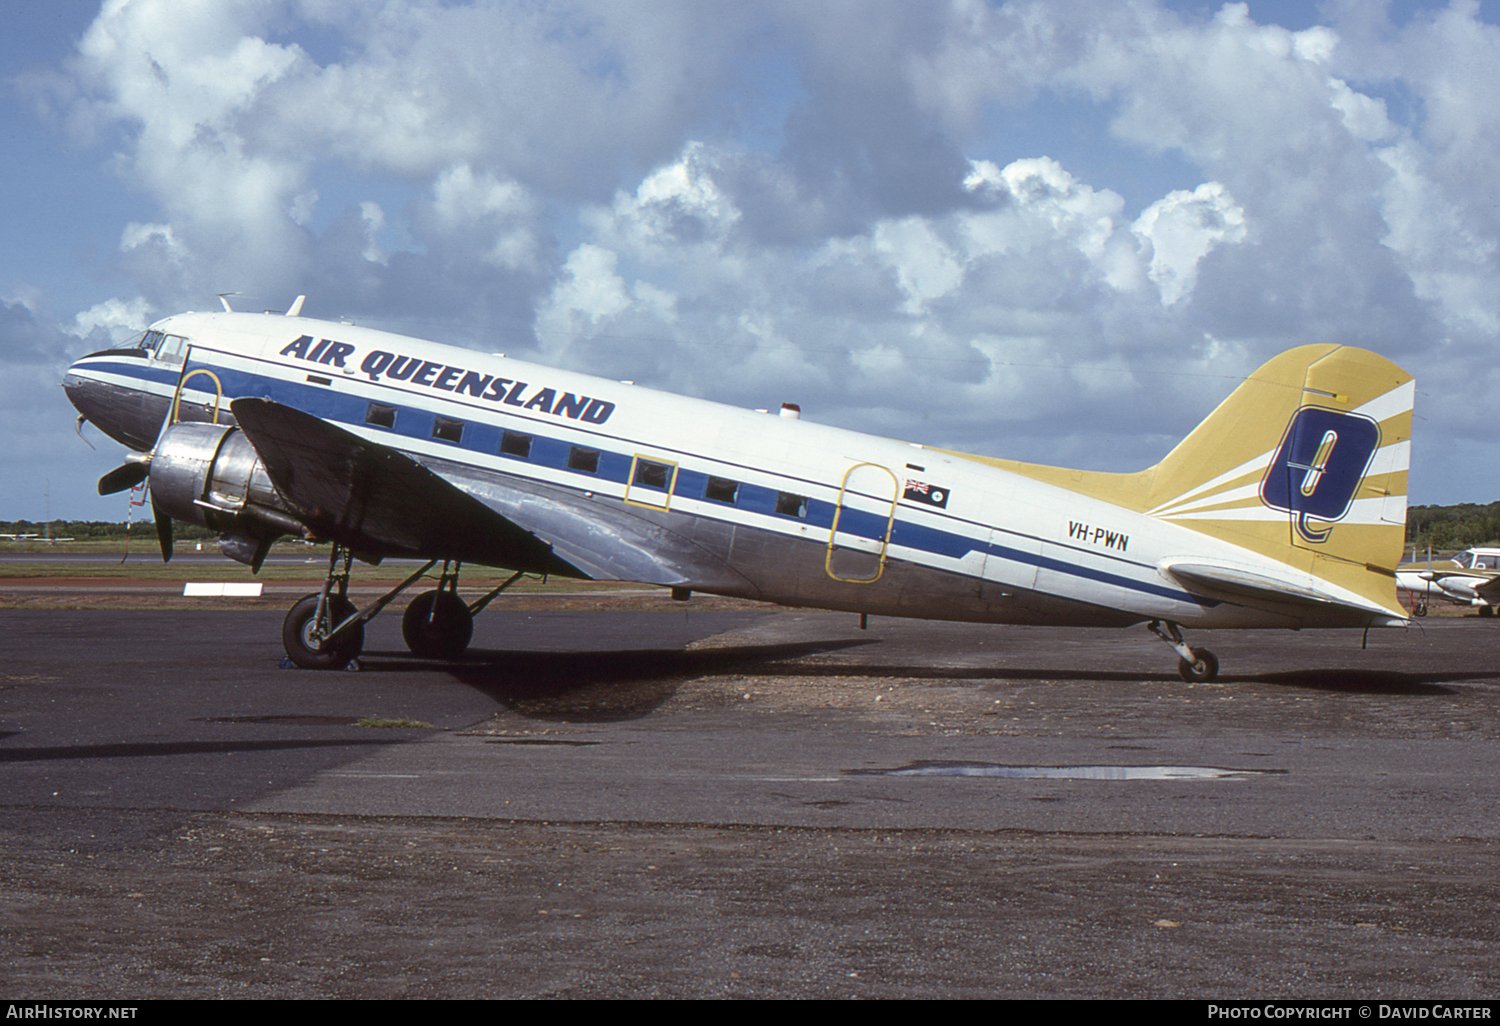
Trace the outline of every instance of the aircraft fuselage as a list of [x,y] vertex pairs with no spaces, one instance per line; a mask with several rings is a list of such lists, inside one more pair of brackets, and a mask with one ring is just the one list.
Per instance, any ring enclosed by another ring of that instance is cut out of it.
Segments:
[[543,540],[574,538],[572,562],[586,577],[634,581],[796,605],[900,616],[1009,623],[1117,626],[1156,620],[1203,627],[1361,626],[1397,622],[1387,608],[1349,596],[1347,602],[1278,601],[1191,590],[1162,569],[1176,560],[1237,567],[1256,579],[1310,579],[1303,567],[1164,518],[966,456],[769,413],[757,412],[360,327],[280,315],[209,313],[172,316],[152,326],[146,349],[105,351],[78,360],[63,383],[76,407],[105,433],[135,450],[150,450],[166,420],[231,423],[230,400],[258,396],[291,407],[409,457]]

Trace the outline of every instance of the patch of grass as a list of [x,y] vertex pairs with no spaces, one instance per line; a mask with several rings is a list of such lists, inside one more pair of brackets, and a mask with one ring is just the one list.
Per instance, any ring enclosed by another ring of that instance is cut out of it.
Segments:
[[399,718],[392,718],[373,716],[368,716],[356,721],[356,726],[365,727],[393,729],[436,729],[432,724],[421,721]]

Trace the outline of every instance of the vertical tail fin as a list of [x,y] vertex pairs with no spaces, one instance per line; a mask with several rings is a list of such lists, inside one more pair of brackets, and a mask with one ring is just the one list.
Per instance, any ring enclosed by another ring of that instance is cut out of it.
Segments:
[[1354,347],[1318,344],[1283,352],[1254,373],[1156,467],[1149,471],[1145,511],[1276,558],[1350,590],[1401,616],[1394,590],[1394,572],[1403,548],[1414,387],[1414,378],[1383,357]]

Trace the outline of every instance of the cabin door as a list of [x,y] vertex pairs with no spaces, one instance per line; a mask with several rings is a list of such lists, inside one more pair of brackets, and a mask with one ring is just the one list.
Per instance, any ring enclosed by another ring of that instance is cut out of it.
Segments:
[[836,580],[851,583],[871,583],[878,580],[883,572],[898,496],[898,480],[890,470],[877,464],[861,463],[851,467],[844,476],[832,525],[825,563],[826,573]]

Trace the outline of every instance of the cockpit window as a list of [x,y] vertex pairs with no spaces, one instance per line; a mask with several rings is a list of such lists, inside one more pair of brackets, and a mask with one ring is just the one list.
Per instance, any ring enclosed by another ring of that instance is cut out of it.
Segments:
[[139,349],[149,351],[154,359],[173,364],[181,364],[185,357],[190,341],[182,336],[168,334],[157,330],[148,330],[135,342],[122,347],[126,349]]
[[1500,569],[1500,556],[1486,553],[1478,553],[1471,549],[1462,551],[1453,557],[1453,562],[1464,569],[1485,570],[1493,570]]
[[169,335],[161,333],[155,333],[160,335],[160,341],[155,347],[155,358],[161,361],[173,364],[181,364],[185,358],[189,340],[181,336]]

